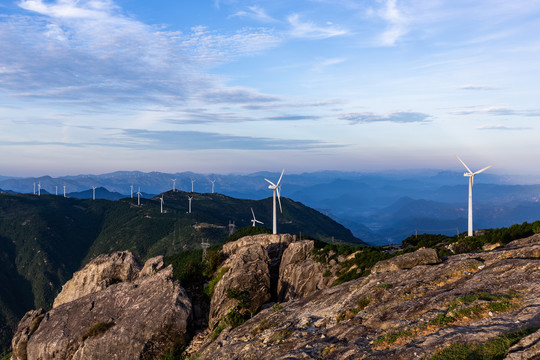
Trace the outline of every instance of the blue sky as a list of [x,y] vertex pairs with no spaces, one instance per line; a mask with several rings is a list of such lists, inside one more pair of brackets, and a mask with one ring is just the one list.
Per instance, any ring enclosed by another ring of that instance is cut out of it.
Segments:
[[265,170],[296,172],[330,169],[360,171],[430,168],[463,170],[454,155],[458,154],[473,170],[494,162],[493,173],[540,175],[538,138],[540,73],[540,1],[492,1],[311,0],[285,1],[201,0],[185,1],[167,0],[3,0],[0,5],[0,175],[57,175],[106,172],[118,170],[219,172],[223,173]]

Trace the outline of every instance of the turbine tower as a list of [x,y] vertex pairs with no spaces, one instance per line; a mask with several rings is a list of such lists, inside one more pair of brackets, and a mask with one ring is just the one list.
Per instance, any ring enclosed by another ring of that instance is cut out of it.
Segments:
[[472,197],[472,193],[474,178],[474,176],[484,171],[493,166],[493,164],[475,172],[472,172],[464,162],[456,155],[456,157],[464,166],[468,170],[464,174],[465,177],[469,177],[469,184],[468,207],[468,236],[473,236],[473,216]]
[[58,194],[58,186],[55,186],[55,192],[57,196]]
[[138,199],[138,206],[140,206],[140,196],[142,195],[140,191],[140,186],[137,193],[136,192]]
[[34,181],[33,186],[33,194],[36,195],[36,184]]
[[173,183],[172,191],[175,192],[176,190],[175,189],[175,185],[176,179],[171,179],[171,180]]
[[216,179],[212,180],[209,181],[212,183],[212,193],[214,193],[214,190]]
[[256,226],[256,223],[264,224],[264,223],[256,219],[253,209],[251,207],[252,216],[253,214],[253,219],[251,220],[253,228],[254,227]]
[[133,198],[133,185],[130,185],[130,198]]
[[191,213],[191,205],[193,197],[188,196],[189,204],[189,208],[188,213]]
[[94,186],[92,186],[93,192],[93,200],[95,200],[95,193],[96,187]]
[[38,184],[38,196],[40,196],[41,185],[39,181]]
[[280,208],[280,212],[282,212],[282,208],[281,206],[279,188],[280,184],[284,171],[284,169],[281,174],[279,179],[276,184],[265,178],[266,181],[270,184],[268,188],[273,190],[273,234],[277,234],[277,220],[276,201],[276,192]]
[[66,196],[66,185],[63,185],[63,189],[64,199]]
[[163,202],[164,204],[163,194],[160,199],[161,205],[161,213],[163,213]]
[[193,179],[191,179],[191,186],[192,184],[191,189],[192,194],[194,191],[194,184],[195,180]]

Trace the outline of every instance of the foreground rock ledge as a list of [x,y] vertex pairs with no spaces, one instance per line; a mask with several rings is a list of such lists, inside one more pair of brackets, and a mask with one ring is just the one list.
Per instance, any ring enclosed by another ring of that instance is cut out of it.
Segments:
[[20,322],[12,343],[13,353],[13,360],[38,359],[42,360],[55,359],[99,360],[106,359],[155,359],[176,344],[186,344],[186,331],[192,310],[191,303],[184,290],[179,283],[172,280],[172,268],[169,267],[152,275],[139,278],[131,282],[122,282],[58,306],[45,314],[41,311],[30,311]]

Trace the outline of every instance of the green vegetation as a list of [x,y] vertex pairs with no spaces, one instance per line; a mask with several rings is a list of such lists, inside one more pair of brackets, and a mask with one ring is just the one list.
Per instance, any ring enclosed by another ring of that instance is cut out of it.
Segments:
[[211,296],[212,297],[214,290],[215,287],[224,275],[226,273],[229,271],[229,267],[221,267],[219,268],[218,268],[215,275],[214,276],[209,282],[207,286],[204,291],[204,292],[210,300]]
[[10,360],[12,355],[12,353],[10,352],[2,356],[1,354],[0,357],[1,355],[0,360]]
[[170,349],[160,356],[160,360],[183,360],[184,358],[183,353],[185,349],[185,345],[178,344],[174,344]]
[[240,326],[246,321],[246,317],[239,312],[235,307],[229,311],[225,316],[218,324],[212,333],[212,339],[216,339],[223,330],[228,327],[234,328]]
[[436,352],[436,354],[431,357],[430,360],[444,360],[448,359],[459,360],[500,360],[504,359],[507,350],[523,338],[535,332],[539,328],[526,328],[518,331],[500,335],[484,343],[455,343]]
[[272,310],[275,312],[277,312],[283,309],[283,306],[278,302],[277,302],[273,305],[272,306]]
[[357,306],[351,309],[348,309],[341,311],[337,317],[337,322],[342,322],[340,321],[348,320],[354,317],[363,310],[370,304],[371,300],[369,297],[363,297],[358,301]]
[[82,341],[83,341],[90,337],[94,337],[102,334],[115,325],[115,323],[113,322],[95,322],[81,337]]

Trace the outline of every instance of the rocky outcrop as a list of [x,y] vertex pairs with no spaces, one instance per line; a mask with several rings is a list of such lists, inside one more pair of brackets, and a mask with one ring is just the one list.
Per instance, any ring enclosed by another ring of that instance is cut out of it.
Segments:
[[[401,359],[428,358],[437,351],[455,343],[472,342],[483,343],[502,334],[540,325],[540,281],[540,258],[537,254],[540,246],[538,237],[512,243],[505,247],[485,252],[450,256],[443,261],[429,266],[397,266],[391,271],[375,272],[366,277],[318,291],[306,297],[263,310],[239,327],[225,330],[213,341],[208,341],[197,350],[198,357],[217,360],[255,358],[260,360],[271,359]],[[533,357],[537,356],[538,332],[524,339],[508,352],[509,359]]]
[[324,269],[322,264],[313,260],[314,241],[309,240],[302,241],[291,243],[284,252],[282,258],[279,272],[278,293],[278,301],[285,302],[294,299],[301,298],[311,294],[314,292],[328,287],[334,279],[334,277],[324,276]]
[[123,251],[105,255],[100,255],[91,261],[81,270],[75,273],[72,279],[66,282],[58,295],[54,301],[53,308],[57,307],[62,304],[72,301],[91,293],[102,290],[113,284],[126,281],[130,281],[136,278],[141,269],[141,265],[130,251]]
[[244,237],[236,241],[225,244],[222,251],[226,259],[222,266],[230,269],[215,286],[211,301],[209,317],[209,328],[214,328],[225,315],[238,305],[239,300],[231,296],[230,290],[245,294],[249,298],[249,304],[243,304],[252,315],[265,303],[271,300],[275,291],[279,274],[279,267],[283,252],[293,240],[292,236],[287,234],[279,235],[262,234]]
[[540,329],[534,333],[524,338],[516,344],[509,349],[505,360],[534,360],[540,358]]
[[[14,351],[12,360],[33,359],[47,360],[52,359],[155,359],[174,346],[185,344],[187,328],[191,317],[191,303],[184,290],[178,282],[172,280],[172,266],[165,269],[136,279],[132,281],[120,282],[57,306],[45,314],[33,311],[28,313],[20,323],[12,343]],[[96,263],[87,265],[80,273],[87,273],[96,267]],[[123,273],[133,278],[138,272],[127,271]],[[91,279],[104,278],[97,273]],[[108,272],[110,268],[104,265],[103,269]]]
[[423,265],[429,265],[438,264],[440,260],[435,249],[428,248],[424,248],[411,253],[404,254],[384,261],[380,261],[372,268],[371,272],[374,273],[389,271],[394,271],[400,269],[410,269],[416,266]]

